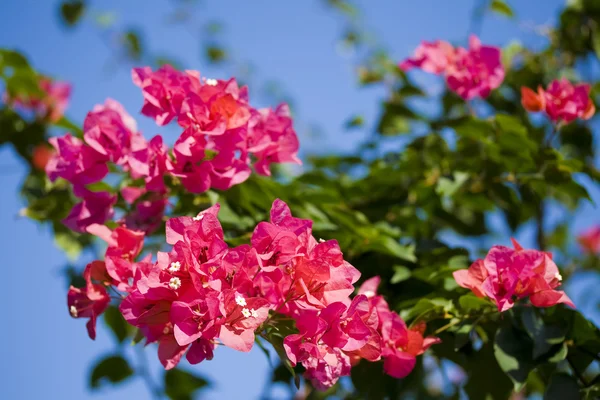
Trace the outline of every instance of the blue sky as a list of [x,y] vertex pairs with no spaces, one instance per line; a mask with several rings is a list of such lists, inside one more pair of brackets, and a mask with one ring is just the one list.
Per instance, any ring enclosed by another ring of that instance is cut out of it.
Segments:
[[[136,379],[120,387],[92,393],[86,388],[90,362],[111,351],[113,344],[106,329],[100,329],[96,342],[89,341],[82,320],[71,320],[66,309],[66,287],[59,270],[67,260],[54,246],[49,232],[28,220],[16,217],[22,204],[16,192],[25,172],[8,148],[0,149],[0,184],[4,191],[0,213],[0,245],[7,284],[0,293],[0,303],[5,307],[0,339],[4,367],[1,375],[0,398],[120,399],[145,398],[147,392],[141,380]],[[205,0],[198,10],[202,21],[216,20],[224,23],[223,39],[238,60],[250,61],[256,67],[259,80],[276,79],[295,100],[301,145],[305,152],[320,150],[331,152],[351,150],[365,134],[344,132],[343,124],[351,114],[362,113],[370,127],[374,125],[379,102],[385,94],[381,88],[360,89],[356,83],[353,63],[336,52],[336,44],[342,28],[341,20],[316,0],[296,1],[263,1]],[[108,97],[117,98],[136,119],[148,138],[160,132],[159,128],[138,114],[142,100],[140,92],[131,82],[128,67],[108,69],[109,49],[91,22],[85,22],[73,30],[65,29],[57,19],[59,1],[20,0],[0,3],[0,46],[17,49],[25,53],[37,70],[73,83],[73,97],[67,114],[80,123],[87,111]],[[408,56],[420,41],[441,38],[455,42],[466,41],[473,0],[369,1],[359,2],[365,12],[365,22],[370,31],[380,38],[393,57],[400,59]],[[198,37],[186,29],[166,24],[165,18],[173,3],[166,0],[91,1],[100,10],[115,11],[118,25],[141,27],[147,35],[146,42],[153,53],[171,54],[182,60],[185,67],[199,70],[207,77],[227,78],[226,74],[201,62]],[[215,381],[215,389],[208,398],[257,398],[267,378],[268,364],[260,350],[245,354],[219,348],[213,361],[200,364],[194,369]],[[544,42],[526,26],[553,22],[564,0],[513,1],[521,24],[497,17],[486,18],[482,32],[483,42],[502,45],[517,37],[529,45],[538,46]],[[579,228],[598,220],[598,211],[590,206],[576,222]],[[154,349],[146,354],[155,377],[159,370]],[[305,133],[312,126],[319,126],[319,136]],[[600,198],[597,190],[592,194],[597,203]]]

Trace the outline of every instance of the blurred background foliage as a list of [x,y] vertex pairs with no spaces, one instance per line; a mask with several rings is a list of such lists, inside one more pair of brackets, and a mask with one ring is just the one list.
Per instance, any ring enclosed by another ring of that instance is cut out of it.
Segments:
[[[340,46],[351,51],[359,85],[385,87],[388,93],[372,132],[361,115],[348,115],[347,129],[368,132],[357,152],[306,155],[304,171],[299,176],[279,167],[274,179],[255,176],[225,192],[212,190],[199,196],[187,193],[173,183],[170,215],[186,215],[217,202],[221,204],[220,218],[230,244],[247,243],[253,225],[266,218],[273,199],[283,198],[298,217],[313,219],[316,237],[337,238],[347,260],[362,272],[362,280],[380,274],[386,299],[410,323],[427,320],[429,331],[439,334],[443,343],[432,347],[409,377],[399,381],[383,374],[381,365],[363,362],[352,370],[351,380],[343,380],[325,393],[314,391],[305,383],[298,392],[291,374],[282,364],[273,366],[272,383],[288,385],[290,398],[398,399],[495,398],[593,399],[600,397],[600,331],[578,311],[560,307],[540,310],[522,305],[502,315],[493,312],[491,305],[458,288],[451,274],[487,251],[490,238],[506,244],[509,235],[533,226],[538,248],[553,252],[566,280],[584,270],[600,272],[599,256],[579,251],[569,222],[582,203],[591,201],[583,181],[598,185],[597,144],[591,123],[574,122],[555,133],[547,121],[529,116],[520,104],[520,87],[536,87],[561,77],[590,82],[594,101],[599,100],[600,2],[593,0],[570,0],[560,14],[558,26],[539,28],[548,39],[547,47],[534,52],[513,41],[502,50],[507,74],[503,85],[487,99],[467,103],[448,90],[433,95],[399,69],[373,35],[364,28],[360,10],[349,0],[324,0],[325,5],[341,24]],[[80,285],[76,278],[84,265],[77,261],[81,252],[100,253],[100,245],[89,236],[74,233],[60,224],[75,202],[69,186],[60,180],[52,185],[36,165],[35,149],[46,145],[51,129],[81,135],[80,124],[65,117],[53,122],[25,114],[5,104],[0,108],[0,145],[10,145],[31,168],[20,190],[26,206],[20,213],[53,228],[56,243],[74,262],[64,269],[70,283]],[[145,369],[143,350],[137,347],[140,359],[132,360],[123,350],[136,335],[113,307],[102,317],[114,334],[115,350],[93,366],[89,382],[91,389],[142,377],[155,398],[190,399],[203,394],[210,398],[210,382],[201,375],[202,368],[166,371],[161,382],[153,381]],[[129,68],[134,65],[181,65],[176,54],[152,54],[142,29],[135,26],[121,26],[111,11],[97,11],[98,1],[68,0],[62,3],[56,13],[67,29],[77,30],[82,24],[92,24],[112,51],[106,68]],[[292,100],[278,82],[256,79],[255,68],[236,57],[219,35],[227,22],[204,21],[199,17],[205,4],[189,0],[172,1],[168,22],[185,26],[200,38],[197,51],[204,62],[221,66],[271,100]],[[20,52],[4,49],[0,51],[0,76],[10,97],[38,96],[40,75]],[[483,0],[473,9],[471,32],[478,33],[485,18],[518,18],[506,0]],[[160,243],[164,230],[159,229],[149,247]],[[561,215],[559,222],[549,226],[549,213]],[[599,309],[597,293],[590,294]],[[126,203],[117,203],[127,211]]]

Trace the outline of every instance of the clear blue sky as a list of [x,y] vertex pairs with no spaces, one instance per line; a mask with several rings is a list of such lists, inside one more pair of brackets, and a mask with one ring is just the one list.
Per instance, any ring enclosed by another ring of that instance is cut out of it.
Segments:
[[[0,212],[0,248],[2,252],[5,284],[0,293],[0,303],[4,306],[0,343],[1,358],[4,366],[0,375],[0,399],[78,399],[99,398],[122,399],[145,398],[148,393],[140,380],[91,394],[87,388],[88,367],[93,360],[111,351],[113,345],[108,332],[101,327],[96,342],[89,341],[82,320],[71,320],[66,309],[66,287],[59,270],[67,260],[54,246],[50,234],[30,221],[15,217],[22,204],[15,191],[24,176],[24,170],[10,151],[6,148],[0,150],[0,186],[3,190]],[[342,28],[340,21],[317,0],[293,1],[206,1],[202,2],[199,14],[203,21],[214,19],[225,23],[224,39],[238,59],[251,61],[257,68],[260,77],[279,80],[296,101],[302,148],[306,151],[321,149],[332,152],[350,150],[364,134],[343,131],[343,122],[353,113],[363,113],[370,125],[374,125],[378,104],[385,92],[380,89],[358,89],[350,61],[335,53],[336,43]],[[87,111],[108,97],[116,98],[136,117],[141,106],[141,93],[131,82],[128,67],[107,71],[108,50],[92,23],[85,23],[71,31],[61,26],[57,17],[59,1],[22,0],[0,2],[0,46],[22,50],[38,70],[72,82],[74,89],[68,116],[81,122]],[[398,59],[408,56],[421,40],[442,39],[465,42],[473,0],[370,1],[362,0],[367,25]],[[154,53],[173,54],[189,68],[198,69],[209,77],[226,78],[223,72],[204,66],[199,55],[199,41],[187,31],[165,23],[165,17],[172,4],[166,0],[91,1],[96,7],[117,12],[118,24],[141,26],[148,35],[146,41]],[[215,382],[215,389],[207,398],[237,399],[258,397],[267,378],[268,364],[260,351],[245,354],[219,349],[214,360],[194,367]],[[543,41],[529,30],[504,19],[493,17],[485,20],[482,37],[485,42],[502,45],[517,37],[529,44],[538,45]],[[512,0],[520,20],[537,24],[553,22],[564,0]],[[597,209],[586,207],[586,217],[579,217],[576,224],[580,229],[599,219]],[[140,116],[138,120],[147,137],[159,133],[159,128]],[[149,349],[147,356],[154,374],[159,370],[154,349]],[[315,123],[324,135],[317,137],[305,134],[306,128]],[[597,189],[592,195],[600,203]]]

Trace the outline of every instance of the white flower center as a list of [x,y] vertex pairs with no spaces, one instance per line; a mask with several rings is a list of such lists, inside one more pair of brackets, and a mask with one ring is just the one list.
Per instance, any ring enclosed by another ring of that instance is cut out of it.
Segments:
[[240,306],[246,306],[247,303],[244,297],[240,295],[236,295],[235,298],[235,302]]
[[181,266],[180,262],[178,261],[176,261],[171,263],[169,269],[168,267],[168,271],[171,273],[174,273],[180,270]]
[[193,220],[196,221],[201,221],[203,219],[204,215],[203,214],[199,214],[195,217],[193,217]]
[[557,271],[554,277],[559,281],[562,281],[563,279],[562,275],[558,272]]
[[78,314],[77,308],[73,305],[71,305],[69,310],[72,317],[77,318]]
[[174,290],[176,290],[181,287],[181,282],[180,278],[176,277],[174,277],[170,279],[169,283],[169,287]]
[[216,79],[206,79],[205,83],[210,86],[216,86],[218,82]]
[[242,311],[243,316],[247,318],[251,316],[251,311],[246,308],[243,308]]
[[362,293],[362,294],[366,296],[367,298],[371,298],[371,297],[375,296],[375,292],[370,290],[368,290]]
[[326,242],[327,241],[322,238],[319,238],[319,242],[322,243]]

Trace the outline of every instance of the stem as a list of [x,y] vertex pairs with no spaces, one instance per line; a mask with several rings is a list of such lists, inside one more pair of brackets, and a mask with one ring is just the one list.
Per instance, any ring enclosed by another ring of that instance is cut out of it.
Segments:
[[541,200],[537,206],[535,220],[536,218],[536,242],[537,240],[539,250],[544,251],[546,247],[546,241],[544,229],[545,209],[545,204],[543,200]]
[[162,389],[156,384],[147,367],[148,363],[145,352],[143,347],[136,346],[136,353],[138,357],[138,362],[137,373],[144,381],[153,399],[160,400],[164,398]]
[[568,358],[566,358],[570,366],[574,373],[584,386],[586,387],[589,385],[588,384],[583,376],[577,369],[569,356],[566,357]]
[[460,319],[456,319],[434,331],[434,335],[438,335],[439,333],[443,332],[448,329],[462,322],[463,320]]

